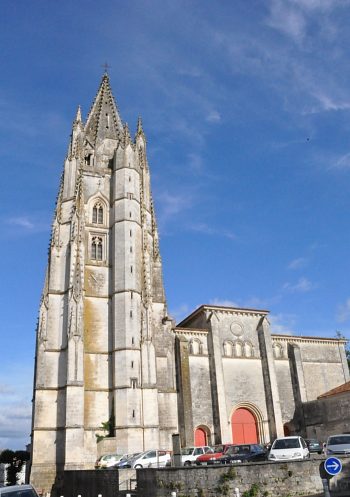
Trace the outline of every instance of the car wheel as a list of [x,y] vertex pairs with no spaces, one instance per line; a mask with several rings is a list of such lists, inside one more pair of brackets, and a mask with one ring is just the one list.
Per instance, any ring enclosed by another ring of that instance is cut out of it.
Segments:
[[136,469],[144,467],[140,464],[136,464],[138,465],[134,465],[136,466],[134,468]]
[[185,461],[184,464],[184,466],[191,466],[191,462],[189,461]]

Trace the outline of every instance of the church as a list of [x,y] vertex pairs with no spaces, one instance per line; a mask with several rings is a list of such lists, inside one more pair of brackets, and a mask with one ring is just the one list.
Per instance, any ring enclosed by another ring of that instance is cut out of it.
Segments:
[[267,310],[202,305],[177,325],[168,313],[162,275],[162,267],[156,218],[152,197],[145,133],[139,118],[134,139],[122,121],[112,93],[108,74],[104,74],[87,119],[83,120],[80,107],[76,113],[56,202],[45,280],[40,304],[36,348],[32,429],[31,482],[38,488],[50,488],[59,472],[65,469],[92,469],[97,456],[105,446],[106,452],[131,453],[153,448],[172,449],[172,434],[179,433],[182,446],[223,443],[268,442],[281,435],[294,433],[317,436],[315,428],[311,434],[305,419],[302,405],[349,380],[344,340],[271,334]]

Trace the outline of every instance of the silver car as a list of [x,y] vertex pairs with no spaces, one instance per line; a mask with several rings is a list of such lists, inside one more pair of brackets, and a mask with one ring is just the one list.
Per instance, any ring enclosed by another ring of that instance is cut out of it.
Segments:
[[350,434],[341,434],[337,435],[333,435],[328,438],[326,445],[325,451],[326,455],[350,455]]

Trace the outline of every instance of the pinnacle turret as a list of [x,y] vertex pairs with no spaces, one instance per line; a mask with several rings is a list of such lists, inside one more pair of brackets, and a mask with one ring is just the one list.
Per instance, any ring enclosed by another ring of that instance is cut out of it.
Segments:
[[123,138],[122,136],[123,146],[126,147],[130,142],[131,144],[131,138],[129,128],[127,123],[125,123],[123,130]]
[[136,134],[144,134],[142,124],[142,119],[139,115],[137,123],[137,129]]
[[74,123],[79,124],[77,123],[82,123],[82,121],[81,108],[79,104],[78,106],[76,116],[74,122]]

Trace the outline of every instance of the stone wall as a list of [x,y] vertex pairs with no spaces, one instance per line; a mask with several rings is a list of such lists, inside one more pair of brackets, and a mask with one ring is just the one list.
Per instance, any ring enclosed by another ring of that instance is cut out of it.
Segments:
[[175,468],[152,470],[154,469],[138,470],[137,475],[137,483],[138,495],[144,497],[169,497],[172,491],[176,492],[178,497],[215,497],[222,496],[233,497],[235,488],[239,489],[241,495],[245,492],[255,488],[257,497],[288,497],[313,495],[321,493],[323,489],[320,473],[320,467],[325,458],[319,457],[311,460],[301,462],[275,463],[266,462],[254,464],[243,464],[232,466],[220,466]]
[[116,497],[120,491],[129,491],[135,488],[136,482],[136,470],[130,469],[125,469],[120,471],[116,470],[87,470],[65,471],[57,476],[56,481],[51,493],[52,497],[57,497],[61,496],[68,497],[76,497],[80,495],[84,497],[96,497],[101,494],[104,497]]
[[320,398],[320,399],[305,403],[303,407],[307,434],[308,438],[317,438],[321,441],[326,441],[328,436],[341,433],[350,433],[350,392],[344,392],[344,393],[329,397]]
[[[266,462],[251,464],[242,464],[231,466],[219,466],[148,469],[100,470],[65,471],[59,475],[51,492],[52,497],[76,497],[80,494],[84,497],[96,497],[100,494],[104,497],[116,497],[123,494],[127,491],[139,497],[170,497],[172,492],[176,492],[177,497],[235,497],[234,490],[238,488],[242,497],[244,492],[249,492],[256,497],[294,497],[323,495],[323,487],[322,480],[326,475],[323,466],[325,459],[321,455],[309,460],[301,462],[276,463]],[[343,467],[342,472],[337,476],[329,479],[332,497],[348,497],[350,493],[350,457],[341,459]]]

